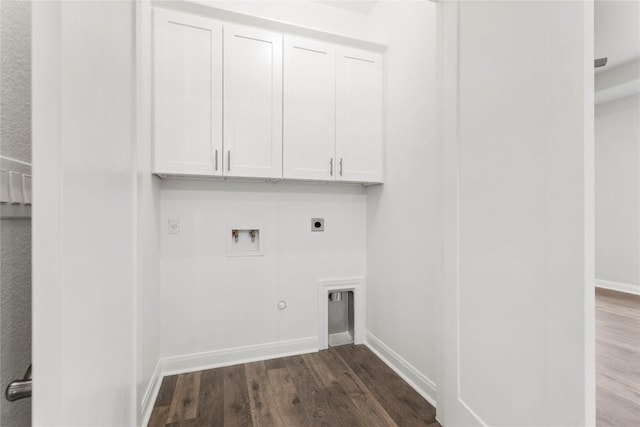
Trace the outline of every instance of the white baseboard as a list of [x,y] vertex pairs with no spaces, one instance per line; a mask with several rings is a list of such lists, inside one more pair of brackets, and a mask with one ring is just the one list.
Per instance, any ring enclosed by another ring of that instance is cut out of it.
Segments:
[[318,351],[318,338],[314,336],[303,338],[232,348],[206,352],[162,358],[160,362],[163,375],[172,375],[239,364],[309,353]]
[[197,353],[161,358],[158,363],[147,388],[142,404],[142,414],[143,426],[147,425],[164,376],[172,375],[258,361],[310,353],[318,351],[318,336],[297,339],[224,349],[207,352]]
[[630,284],[611,281],[596,279],[595,283],[596,287],[598,287],[613,290],[632,294],[636,295],[640,295],[640,286]]
[[158,395],[163,377],[161,373],[161,366],[160,361],[158,361],[150,379],[141,403],[141,414],[142,426],[147,426],[149,422],[153,407]]
[[366,335],[365,345],[393,370],[415,390],[432,405],[436,408],[436,384],[371,333],[367,330]]

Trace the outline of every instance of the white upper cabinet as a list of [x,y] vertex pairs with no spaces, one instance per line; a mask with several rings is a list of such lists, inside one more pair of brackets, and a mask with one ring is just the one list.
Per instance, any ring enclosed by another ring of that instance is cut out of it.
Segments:
[[154,54],[154,173],[217,176],[222,175],[222,46],[223,32],[222,25],[214,21],[197,16],[159,9],[154,9]]
[[247,27],[225,24],[224,47],[224,139],[225,159],[224,175],[234,177],[282,178],[282,34]]
[[383,55],[372,52],[339,46],[329,42],[228,23],[181,12],[153,8],[153,107],[154,173],[161,175],[182,175],[271,179],[287,179],[381,183],[383,176]]
[[344,181],[366,182],[371,183],[382,182],[383,174],[383,119],[382,96],[383,78],[382,55],[338,46],[336,53],[336,150],[338,174],[336,179]]
[[335,141],[335,45],[308,39],[285,35],[284,44],[284,125],[283,148],[283,178],[319,180],[333,180],[336,174]]

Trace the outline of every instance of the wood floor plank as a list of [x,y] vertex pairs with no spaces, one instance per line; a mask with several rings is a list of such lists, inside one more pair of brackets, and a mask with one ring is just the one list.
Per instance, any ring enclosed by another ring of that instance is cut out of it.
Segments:
[[608,312],[599,312],[596,318],[596,326],[602,337],[601,339],[607,339],[612,340],[619,345],[633,349],[637,349],[640,343],[640,335],[636,335],[628,333],[639,325],[640,325],[640,319],[635,319]]
[[369,389],[391,418],[400,426],[424,426],[435,422],[435,409],[412,389],[387,366],[367,349],[361,349],[356,346],[342,346],[334,348],[342,358],[352,369]]
[[148,426],[151,427],[164,427],[166,423],[168,416],[170,407],[168,405],[162,406],[158,406],[156,405],[152,411],[149,421]]
[[370,425],[374,425],[392,427],[397,425],[371,392],[357,375],[344,361],[335,349],[330,349],[319,353],[319,357],[323,359],[325,363],[333,367],[334,374],[357,409],[360,418]]
[[346,393],[343,387],[337,380],[332,371],[319,357],[319,352],[318,353],[303,355],[303,359],[313,377],[316,383],[321,384],[323,396],[337,420],[337,426],[343,426],[348,427],[360,425],[353,415],[355,411],[352,407],[353,403],[348,399],[346,399]]
[[165,427],[208,427],[208,425],[202,420],[198,418],[193,418],[195,419],[191,419],[183,421],[179,423],[174,423],[166,425]]
[[319,352],[317,356],[324,364],[326,366],[330,368],[336,381],[342,384],[347,394],[363,394],[369,392],[367,388],[363,385],[361,381],[356,381],[358,378],[354,371],[344,362],[335,349],[327,349]]
[[198,402],[198,398],[201,374],[200,372],[193,372],[178,376],[173,397],[171,403],[167,423],[180,422],[192,419],[197,416]]
[[615,340],[605,339],[596,339],[596,357],[601,358],[614,360],[618,363],[634,366],[638,366],[638,362],[640,362],[640,356],[638,349],[632,348],[626,345],[621,345],[615,342]]
[[289,372],[299,394],[300,398],[305,414],[309,426],[337,426],[342,425],[336,416],[328,402],[327,395],[322,384],[314,375],[302,356],[295,356],[286,359],[286,368]]
[[269,387],[274,407],[272,408],[277,415],[280,425],[287,426],[304,426],[307,422],[298,392],[291,378],[291,373],[285,368],[273,369],[267,371],[269,382]]
[[270,391],[269,380],[266,366],[264,361],[249,363],[245,365],[245,374],[248,388],[250,405],[253,419],[255,427],[275,427],[279,425],[279,420],[276,420],[272,411],[273,404],[270,398]]
[[169,406],[173,398],[174,393],[178,377],[178,375],[171,375],[163,378],[160,389],[157,396],[155,406]]
[[597,423],[598,427],[640,425],[640,296],[632,295],[610,290],[596,288],[596,395]]
[[640,316],[639,308],[640,304],[640,296],[602,288],[596,288],[596,308],[610,307],[618,313],[629,314],[636,317]]
[[346,391],[341,383],[337,382],[326,388],[327,396],[327,400],[335,412],[336,416],[340,419],[341,425],[351,427],[364,427],[377,426],[377,424],[371,424],[369,419],[363,418],[356,404]]
[[244,427],[253,426],[253,423],[244,367],[244,365],[236,365],[223,368],[224,376],[224,426],[240,426]]
[[367,421],[358,418],[358,411],[356,406],[346,392],[341,384],[337,381],[323,388],[323,392],[329,406],[338,420],[338,425],[346,427],[368,427]]
[[332,371],[325,363],[321,361],[319,357],[318,358],[319,353],[312,353],[314,354],[309,354],[301,355],[304,361],[312,373],[314,373],[319,383],[325,387],[329,387],[338,381],[337,380]]
[[640,405],[636,402],[632,402],[617,395],[602,387],[598,386],[596,388],[597,399],[596,406],[597,418],[596,423],[598,427],[610,427],[637,426],[640,419]]
[[364,425],[380,427],[399,427],[371,394],[348,394],[356,410],[357,415]]
[[638,368],[640,365],[640,358],[630,362],[625,359],[605,354],[598,354],[596,358],[596,373],[607,375],[613,378],[619,378],[622,382],[633,384],[640,388],[640,369]]
[[377,357],[367,348],[363,346],[355,346],[357,352],[358,350],[365,361],[365,365],[375,367],[375,371],[381,374],[393,387],[401,398],[409,407],[413,409],[417,417],[429,423],[434,423],[436,413],[435,408],[402,379],[388,366]]
[[276,359],[272,359],[264,361],[267,370],[276,369],[281,369],[285,367],[283,362],[280,357]]
[[[339,425],[368,427],[373,426],[397,426],[379,404],[377,407],[367,400],[374,398],[362,384],[357,384],[357,377],[345,364],[336,365],[336,360],[330,356],[331,350],[325,350],[305,358],[305,362],[310,366],[310,371],[317,378],[317,382],[324,384],[324,391],[328,405],[338,419]],[[328,378],[328,381],[322,382],[322,377]]]
[[200,387],[200,391],[198,401],[198,408],[197,419],[205,425],[212,427],[224,427],[224,378],[222,369],[211,369],[201,372]]
[[629,400],[631,402],[640,402],[640,388],[633,382],[625,378],[621,378],[617,376],[613,376],[606,373],[597,373],[596,380],[598,386],[607,390],[619,396]]

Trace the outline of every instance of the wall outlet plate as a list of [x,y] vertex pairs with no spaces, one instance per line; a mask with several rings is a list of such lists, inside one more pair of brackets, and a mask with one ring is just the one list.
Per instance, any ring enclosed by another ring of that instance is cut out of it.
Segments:
[[314,232],[324,231],[324,218],[311,218],[311,231]]

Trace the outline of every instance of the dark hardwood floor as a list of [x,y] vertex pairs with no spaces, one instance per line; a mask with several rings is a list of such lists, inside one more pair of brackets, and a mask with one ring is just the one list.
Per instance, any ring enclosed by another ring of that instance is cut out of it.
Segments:
[[596,406],[598,427],[623,427],[640,426],[640,296],[632,295],[600,288],[596,288]]
[[416,426],[440,427],[435,418],[435,408],[426,401],[366,347],[361,345],[346,345],[315,353],[164,377],[148,426],[282,426],[286,427],[309,426],[360,426],[364,427],[387,426],[411,427]]

